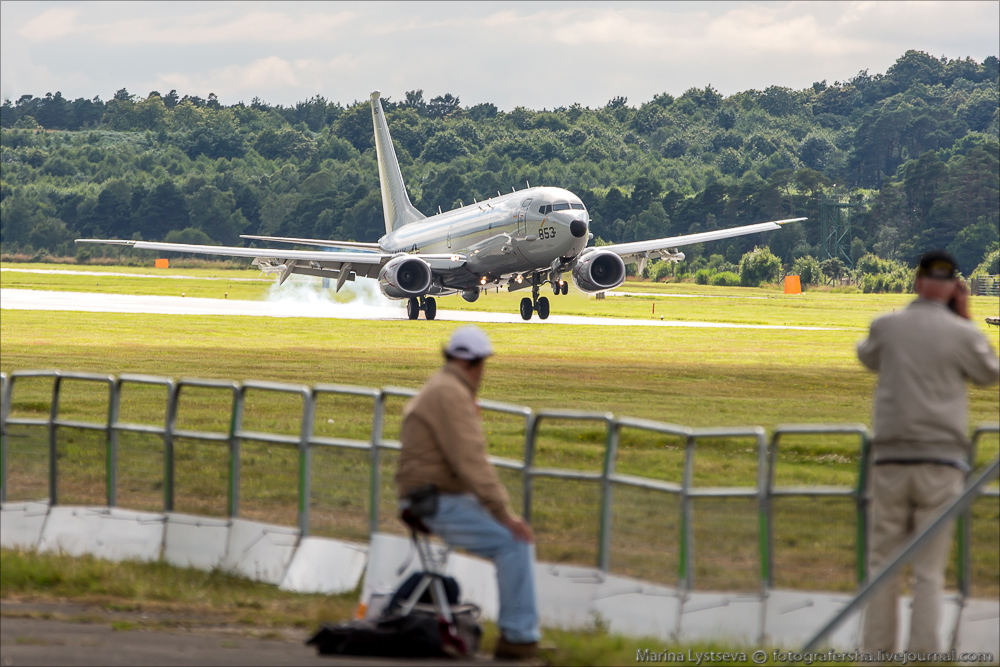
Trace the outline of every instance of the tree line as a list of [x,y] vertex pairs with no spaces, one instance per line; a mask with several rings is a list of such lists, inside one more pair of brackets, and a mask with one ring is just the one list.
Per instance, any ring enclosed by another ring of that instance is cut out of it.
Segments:
[[[665,93],[634,106],[621,96],[594,110],[577,104],[550,110],[519,107],[504,113],[491,103],[464,106],[450,93],[426,99],[421,89],[383,102],[412,202],[427,215],[532,184],[565,187],[580,195],[591,213],[593,232],[605,243],[689,233],[791,216],[808,216],[811,221],[768,235],[717,242],[708,249],[731,268],[755,247],[766,244],[785,267],[805,258],[824,259],[819,197],[836,191],[854,200],[852,264],[866,254],[911,266],[927,247],[948,247],[968,273],[997,246],[1000,225],[999,62],[993,55],[983,60],[941,58],[909,50],[882,75],[863,71],[848,81],[818,82],[801,91],[775,86],[723,96],[710,86],[690,89],[677,98]],[[344,104],[318,96],[291,106],[270,105],[258,99],[226,106],[212,93],[205,98],[154,91],[142,98],[122,88],[110,99],[65,99],[59,92],[4,101],[0,110],[0,241],[4,252],[74,254],[73,237],[94,237],[241,244],[240,233],[375,241],[384,231],[368,100]],[[710,261],[698,246],[688,249],[690,267]]]

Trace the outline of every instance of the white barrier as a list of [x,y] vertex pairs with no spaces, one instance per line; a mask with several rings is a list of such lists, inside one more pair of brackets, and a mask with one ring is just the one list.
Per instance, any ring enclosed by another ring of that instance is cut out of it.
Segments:
[[763,628],[763,605],[761,596],[752,594],[704,592],[698,593],[693,592],[688,594],[681,607],[678,636],[683,636],[687,640],[705,641],[721,637],[726,637],[742,645],[748,646],[759,644]]
[[596,568],[542,563],[535,563],[536,594],[540,619],[543,624],[568,628],[578,628],[592,626],[597,619],[592,604],[605,578]]
[[[765,620],[765,639],[770,643],[782,646],[799,646],[803,637],[807,637],[831,617],[842,609],[851,599],[851,594],[821,593],[786,590],[775,590],[770,592],[766,603]],[[854,617],[844,623],[830,639],[830,644],[834,646],[857,646],[860,636],[860,618]]]
[[1000,607],[996,600],[971,599],[966,601],[966,606],[961,612],[957,648],[958,652],[977,652],[988,651],[993,652],[994,656],[1000,656]]
[[314,593],[337,594],[355,590],[365,570],[368,550],[367,545],[350,543],[331,539],[312,537],[305,537],[300,541],[285,575],[280,585],[281,589],[304,593]]
[[102,559],[114,561],[131,560],[151,562],[159,559],[163,539],[164,515],[109,508],[73,507],[51,507],[38,543],[38,552],[60,552],[75,556],[88,554]]
[[48,504],[39,502],[28,502],[24,503],[7,503],[0,510],[0,545],[4,548],[33,549],[37,546],[46,520]]
[[595,618],[607,622],[609,631],[625,635],[653,637],[669,639],[675,635],[680,598],[676,589],[624,577],[609,575],[596,590],[591,605]]
[[368,559],[363,582],[360,601],[362,612],[366,617],[377,613],[388,600],[394,590],[411,574],[418,571],[420,562],[408,538],[384,533],[373,533],[369,546]]
[[179,567],[188,567],[208,571],[221,566],[225,559],[229,536],[230,523],[228,519],[208,518],[176,513],[167,513],[164,534],[163,560],[172,565]]
[[298,529],[255,522],[239,519],[232,519],[230,527],[226,555],[222,563],[223,568],[251,579],[277,585],[281,583],[295,550],[299,536]]
[[498,616],[498,592],[495,566],[489,561],[468,555],[452,553],[446,566],[446,573],[460,583],[461,601],[476,604],[481,609],[481,618],[489,620],[496,620]]

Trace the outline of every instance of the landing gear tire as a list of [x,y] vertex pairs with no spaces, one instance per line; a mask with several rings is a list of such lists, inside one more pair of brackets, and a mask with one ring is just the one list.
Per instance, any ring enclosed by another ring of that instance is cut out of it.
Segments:
[[540,297],[537,302],[536,310],[540,319],[544,320],[548,318],[550,311],[549,302],[547,297]]
[[560,294],[561,286],[561,281],[559,282],[553,282],[552,285],[553,293],[554,295],[558,295]]
[[425,316],[427,320],[434,320],[436,316],[436,299],[433,297],[427,297],[425,302],[424,307]]
[[533,311],[533,307],[532,300],[527,297],[521,299],[520,306],[520,314],[523,320],[527,321],[531,319]]
[[561,290],[561,294],[563,295],[567,295],[568,293],[568,284],[567,280],[562,282]]
[[417,298],[410,298],[407,300],[407,304],[406,308],[408,317],[410,320],[414,320],[418,319],[420,311],[420,306],[419,302]]

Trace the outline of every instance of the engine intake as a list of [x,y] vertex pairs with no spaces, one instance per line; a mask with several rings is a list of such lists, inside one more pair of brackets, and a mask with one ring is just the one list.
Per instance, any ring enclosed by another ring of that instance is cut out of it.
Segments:
[[613,252],[597,250],[589,253],[578,259],[571,273],[575,285],[582,291],[589,293],[599,292],[612,289],[622,284],[626,277],[625,265],[620,256]]
[[386,263],[379,272],[379,282],[380,288],[384,295],[390,298],[401,299],[422,296],[430,290],[432,282],[432,272],[428,263],[419,257],[409,256],[399,256]]

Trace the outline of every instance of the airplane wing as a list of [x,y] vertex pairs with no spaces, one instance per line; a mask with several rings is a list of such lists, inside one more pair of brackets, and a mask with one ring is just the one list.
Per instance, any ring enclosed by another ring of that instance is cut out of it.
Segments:
[[240,238],[251,240],[318,246],[320,247],[358,249],[377,251],[381,250],[379,243],[372,243],[341,241],[286,237],[259,236],[257,235],[241,235]]
[[601,246],[599,250],[609,250],[619,255],[627,263],[638,262],[658,256],[666,258],[676,254],[676,248],[683,246],[762,232],[778,230],[785,224],[806,220],[806,217],[760,223],[744,226],[685,235],[651,240]]
[[[75,243],[87,243],[126,246],[141,250],[255,258],[252,264],[267,274],[278,273],[278,284],[282,283],[293,273],[336,279],[338,292],[346,280],[352,281],[357,277],[377,278],[380,270],[389,260],[401,255],[366,250],[310,251],[266,248],[252,248],[122,240],[77,239]],[[420,258],[427,262],[434,272],[445,272],[461,268],[466,262],[465,256],[460,254],[419,254]]]

